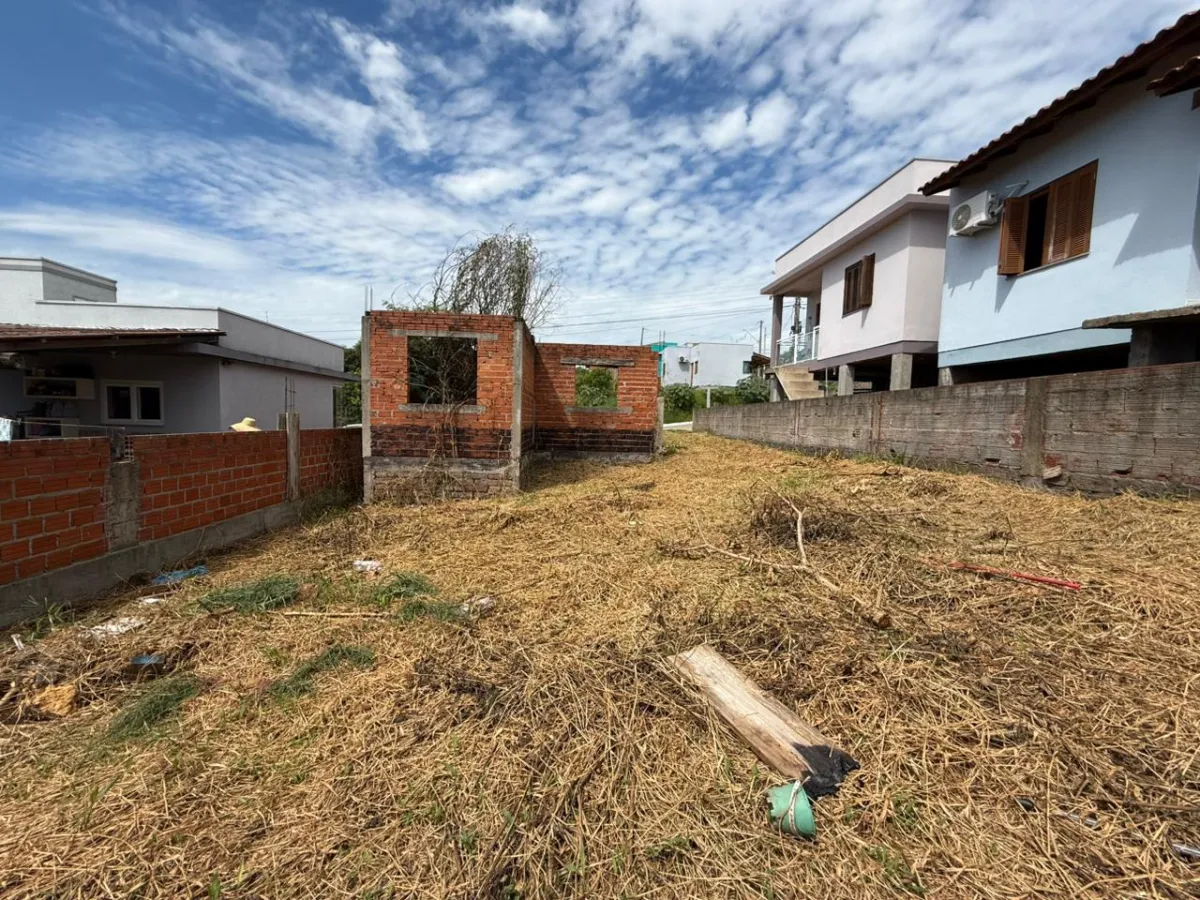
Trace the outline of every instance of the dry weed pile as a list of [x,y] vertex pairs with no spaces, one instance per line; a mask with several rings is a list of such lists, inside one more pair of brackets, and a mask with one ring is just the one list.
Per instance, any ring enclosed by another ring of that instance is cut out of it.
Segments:
[[[844,897],[1195,896],[1200,868],[1171,845],[1200,845],[1200,504],[1121,497],[1097,501],[1035,493],[969,476],[928,473],[874,462],[812,459],[700,435],[673,435],[672,454],[647,466],[564,465],[544,471],[534,492],[504,500],[350,510],[209,560],[213,576],[186,583],[162,604],[144,607],[132,594],[83,618],[139,615],[146,627],[99,641],[69,622],[0,654],[0,896],[9,897]],[[816,843],[784,837],[766,826],[763,790],[778,780],[663,667],[662,658],[706,640],[863,764],[837,795],[818,802]],[[300,584],[293,604],[203,604],[211,592],[281,576]],[[1075,593],[948,569],[954,560],[1077,580]],[[164,653],[168,689],[127,670],[132,654]],[[438,614],[486,594],[496,600],[489,615]],[[386,572],[373,582],[350,571],[358,557],[380,559]],[[70,703],[40,703],[41,692],[70,685]],[[138,727],[117,741],[109,731],[121,720]]]

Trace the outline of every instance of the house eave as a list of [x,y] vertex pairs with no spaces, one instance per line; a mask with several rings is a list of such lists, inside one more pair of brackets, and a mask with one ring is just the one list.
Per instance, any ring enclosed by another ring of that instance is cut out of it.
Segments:
[[770,295],[787,294],[790,286],[794,291],[796,283],[814,274],[830,260],[869,235],[882,229],[910,212],[921,210],[948,209],[949,196],[928,196],[918,193],[906,195],[882,210],[798,265],[760,289],[760,295]]

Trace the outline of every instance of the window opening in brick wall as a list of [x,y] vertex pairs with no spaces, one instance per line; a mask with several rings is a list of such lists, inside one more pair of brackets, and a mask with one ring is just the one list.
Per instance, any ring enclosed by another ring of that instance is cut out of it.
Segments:
[[575,373],[575,393],[574,406],[581,408],[617,408],[617,381],[618,369],[614,367],[594,366],[577,366]]
[[164,423],[162,388],[161,383],[122,383],[104,382],[102,394],[102,420],[107,424],[133,424],[160,425]]
[[476,339],[449,337],[408,337],[408,402],[412,404],[431,405],[471,404],[477,400],[478,380],[478,358]]

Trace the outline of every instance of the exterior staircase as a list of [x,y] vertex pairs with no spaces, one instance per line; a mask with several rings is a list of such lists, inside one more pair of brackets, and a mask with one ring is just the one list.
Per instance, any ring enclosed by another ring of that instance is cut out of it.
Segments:
[[784,392],[789,400],[821,398],[825,395],[811,372],[801,365],[776,366],[774,372]]

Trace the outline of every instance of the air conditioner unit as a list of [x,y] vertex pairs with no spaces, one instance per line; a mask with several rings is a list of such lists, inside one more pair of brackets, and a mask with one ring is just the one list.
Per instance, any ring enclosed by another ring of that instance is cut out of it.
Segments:
[[686,355],[679,355],[679,363],[682,365],[686,365],[690,364],[690,358]]
[[996,195],[988,191],[984,191],[959,204],[952,213],[950,234],[956,236],[970,236],[997,223],[1002,204]]

